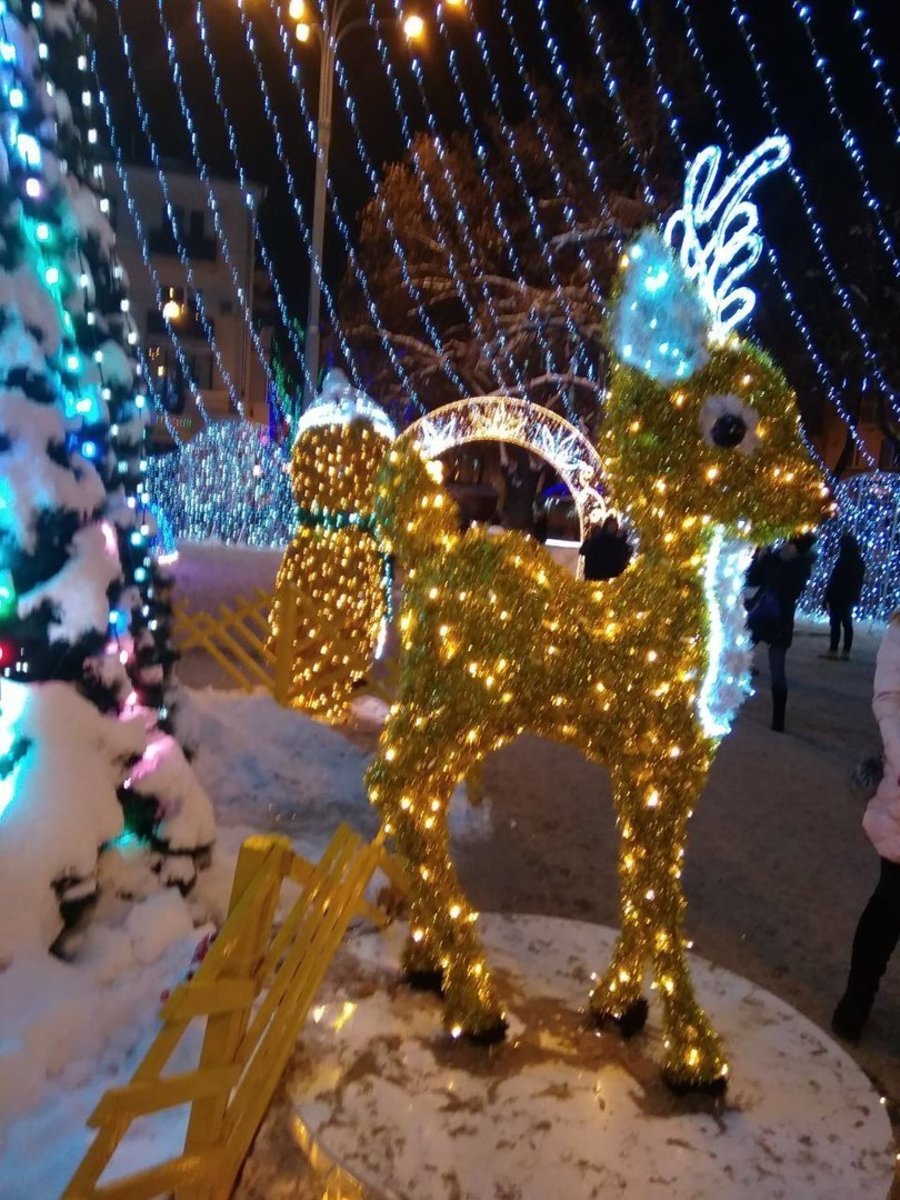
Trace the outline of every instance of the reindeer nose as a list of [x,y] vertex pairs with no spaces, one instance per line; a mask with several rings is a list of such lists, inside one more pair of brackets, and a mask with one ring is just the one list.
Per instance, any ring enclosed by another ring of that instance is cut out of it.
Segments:
[[719,417],[715,422],[711,430],[710,435],[714,444],[723,448],[734,448],[742,442],[747,432],[747,425],[741,414],[727,413]]

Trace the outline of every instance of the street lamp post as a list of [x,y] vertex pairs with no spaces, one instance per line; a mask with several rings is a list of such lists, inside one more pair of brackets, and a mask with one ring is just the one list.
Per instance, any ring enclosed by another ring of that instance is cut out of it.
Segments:
[[[328,166],[331,139],[335,60],[340,43],[351,33],[371,26],[368,18],[352,16],[353,0],[320,0],[321,17],[318,22],[307,21],[305,0],[291,0],[288,13],[296,22],[296,36],[300,42],[308,42],[314,33],[318,33],[320,45],[320,65],[311,251],[308,318],[305,347],[304,409],[314,401],[319,366],[321,333],[320,324],[322,261],[327,194]],[[386,17],[378,20],[377,26],[400,26],[409,41],[415,41],[425,32],[422,17],[412,14],[405,17]]]

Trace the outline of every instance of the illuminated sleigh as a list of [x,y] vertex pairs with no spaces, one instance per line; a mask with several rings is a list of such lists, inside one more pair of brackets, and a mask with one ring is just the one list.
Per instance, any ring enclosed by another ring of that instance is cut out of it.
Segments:
[[404,966],[412,981],[441,988],[449,1032],[489,1042],[503,1036],[506,1024],[469,904],[450,857],[446,816],[451,793],[489,754],[526,731],[575,746],[610,772],[619,836],[620,934],[589,1001],[593,1018],[635,1033],[646,1020],[645,977],[649,968],[661,998],[666,1078],[674,1087],[724,1088],[728,1068],[719,1039],[695,998],[684,948],[682,874],[687,824],[718,746],[747,687],[748,656],[740,594],[750,543],[766,542],[819,521],[827,505],[824,483],[803,446],[791,389],[765,353],[729,332],[750,302],[733,284],[760,253],[754,208],[744,199],[753,181],[783,159],[787,147],[771,139],[714,191],[717,154],[701,155],[687,183],[685,205],[668,225],[667,238],[646,230],[623,258],[610,332],[615,363],[599,449],[612,501],[627,513],[639,536],[639,552],[623,577],[601,584],[577,581],[533,542],[516,533],[458,532],[457,514],[432,465],[402,440],[386,450],[375,497],[374,522],[384,550],[405,567],[398,694],[367,777],[369,794],[408,869],[411,917]]

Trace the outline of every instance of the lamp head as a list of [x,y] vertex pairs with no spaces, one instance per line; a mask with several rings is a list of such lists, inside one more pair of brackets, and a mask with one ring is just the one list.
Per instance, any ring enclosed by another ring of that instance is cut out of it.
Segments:
[[404,18],[402,24],[403,31],[407,39],[412,42],[418,41],[424,36],[425,28],[425,23],[422,17],[417,14],[411,14]]

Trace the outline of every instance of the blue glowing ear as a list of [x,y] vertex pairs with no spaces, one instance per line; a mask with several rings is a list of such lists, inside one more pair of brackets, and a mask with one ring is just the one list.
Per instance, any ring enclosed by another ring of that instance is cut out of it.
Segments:
[[610,330],[611,344],[618,359],[666,386],[685,381],[705,364],[708,358],[709,313],[696,290],[687,280],[678,259],[658,231],[646,228],[623,256],[621,290],[612,310]]

